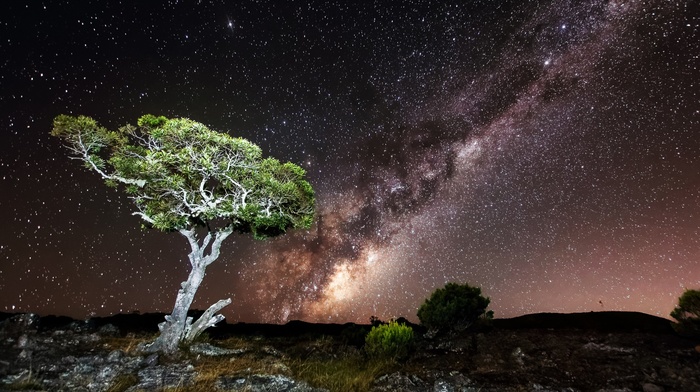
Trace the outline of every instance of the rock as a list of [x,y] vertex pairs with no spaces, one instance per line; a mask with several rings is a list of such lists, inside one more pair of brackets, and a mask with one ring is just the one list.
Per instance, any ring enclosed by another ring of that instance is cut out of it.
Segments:
[[519,366],[524,366],[524,359],[525,355],[520,347],[516,347],[512,353],[511,355]]
[[95,322],[90,319],[82,321],[74,321],[69,324],[68,327],[70,330],[76,333],[84,333],[91,332],[95,331]]
[[38,331],[40,323],[40,318],[37,314],[28,313],[26,314],[19,314],[11,317],[0,322],[0,337],[16,338],[18,335],[34,334]]
[[115,366],[112,364],[108,364],[99,368],[95,373],[94,379],[87,384],[88,389],[93,390],[106,390],[115,378],[120,375],[123,370],[120,366]]
[[465,390],[468,386],[472,384],[471,380],[459,372],[457,371],[453,371],[448,374],[445,374],[441,372],[428,375],[432,378],[436,378],[431,391],[438,392],[460,392]]
[[75,344],[94,344],[98,342],[102,339],[100,335],[96,333],[92,333],[88,334],[82,334],[78,335],[75,341]]
[[112,363],[119,362],[124,356],[124,352],[121,350],[115,350],[111,352],[110,352],[108,356],[107,357],[107,362]]
[[238,355],[242,354],[247,351],[243,349],[227,349],[218,347],[208,343],[198,343],[190,346],[189,350],[191,353],[209,356]]
[[29,337],[25,334],[19,337],[15,346],[17,348],[22,348],[20,349],[28,348],[30,345],[29,341]]
[[273,391],[280,392],[329,392],[325,389],[313,388],[304,382],[300,382],[285,376],[279,375],[265,375],[260,374],[243,377],[224,376],[217,379],[215,386],[222,390],[234,392],[234,391],[259,392]]
[[430,329],[424,333],[423,338],[426,339],[430,340],[435,338],[437,335],[439,331],[436,329]]
[[120,329],[112,324],[105,324],[98,328],[97,333],[102,336],[118,336],[120,333]]
[[195,377],[194,367],[190,364],[168,364],[167,366],[160,365],[149,367],[139,370],[137,375],[139,380],[138,384],[126,390],[129,392],[144,390],[149,391],[161,390],[171,388],[180,388],[192,385]]
[[19,354],[17,358],[18,358],[18,360],[24,361],[26,362],[31,361],[32,355],[32,351],[28,349],[23,349]]
[[24,314],[20,314],[9,319],[13,322],[18,326],[24,329],[28,329],[37,330],[39,326],[40,322],[40,318],[37,314],[29,313]]
[[455,392],[455,388],[450,383],[445,380],[436,380],[433,387],[433,391],[436,392]]
[[414,392],[425,392],[431,390],[426,383],[418,377],[414,375],[410,375],[400,372],[395,372],[378,378],[371,390],[373,392],[389,392],[393,391]]
[[595,343],[593,342],[589,342],[583,346],[583,349],[590,350],[596,350],[612,352],[627,353],[632,353],[636,351],[632,348],[627,348],[615,347],[607,345]]
[[664,392],[664,388],[661,387],[655,384],[650,383],[646,383],[642,385],[642,388],[643,392]]
[[570,388],[564,388],[560,390],[558,389],[553,389],[536,383],[532,385],[531,391],[536,392],[576,392],[576,391]]
[[159,357],[158,353],[154,353],[145,358],[145,366],[150,367],[156,366],[157,365],[159,361]]

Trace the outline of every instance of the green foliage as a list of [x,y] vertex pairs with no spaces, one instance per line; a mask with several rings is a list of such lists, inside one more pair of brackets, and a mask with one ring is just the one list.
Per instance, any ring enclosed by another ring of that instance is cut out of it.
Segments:
[[692,290],[688,289],[683,293],[679,299],[678,304],[670,314],[677,322],[673,325],[676,331],[682,334],[695,337],[700,337],[700,290]]
[[165,231],[189,229],[196,225],[208,226],[216,221],[235,231],[253,234],[257,239],[280,235],[290,228],[308,228],[312,224],[315,200],[313,188],[305,179],[305,170],[292,163],[282,163],[273,158],[263,158],[260,148],[247,140],[211,130],[202,124],[185,118],[172,119],[148,114],[138,119],[137,126],[127,125],[112,133],[99,125],[90,117],[61,115],[55,118],[51,134],[62,139],[73,156],[82,160],[87,168],[98,172],[112,188],[122,186],[136,204],[139,215],[146,221],[148,226]]
[[437,289],[421,306],[418,311],[417,315],[422,325],[432,329],[437,329],[458,330],[467,328],[480,318],[493,318],[493,311],[485,312],[491,300],[481,295],[481,289],[478,287],[472,287],[467,284],[462,285],[455,283],[447,283],[444,288]]
[[409,354],[413,347],[413,341],[414,337],[412,328],[403,324],[399,324],[392,320],[390,323],[372,327],[371,331],[367,335],[365,339],[365,351],[370,357],[379,358],[386,358],[405,359]]
[[167,122],[167,118],[163,116],[155,116],[150,114],[146,114],[138,119],[137,124],[141,127],[146,127],[155,128],[159,127],[163,125]]

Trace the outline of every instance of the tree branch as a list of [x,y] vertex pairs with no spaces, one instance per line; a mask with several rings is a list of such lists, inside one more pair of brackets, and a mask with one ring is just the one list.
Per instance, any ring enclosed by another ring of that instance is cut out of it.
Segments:
[[233,231],[233,229],[231,226],[227,226],[227,227],[216,232],[214,242],[212,243],[211,250],[210,254],[203,259],[204,265],[207,266],[209,265],[219,257],[221,244]]
[[196,230],[192,229],[180,229],[179,232],[185,237],[186,237],[190,245],[192,250],[198,249],[199,247],[197,240],[194,234]]
[[105,143],[91,143],[86,145],[82,138],[82,134],[78,132],[78,139],[73,141],[69,149],[80,156],[70,157],[73,159],[79,159],[89,164],[92,169],[96,171],[99,175],[105,179],[114,180],[126,184],[132,184],[141,187],[145,185],[146,181],[126,178],[112,174],[107,174],[94,162],[90,156],[90,150],[94,147],[89,144],[95,144],[99,147],[104,147]]
[[190,343],[207,328],[211,327],[225,319],[224,315],[214,314],[233,301],[229,298],[220,300],[216,303],[210,306],[195,323],[186,325],[184,339],[185,343]]
[[204,251],[208,246],[212,239],[211,232],[208,232],[206,236],[203,240],[201,246],[202,251]]
[[141,217],[144,220],[149,223],[154,224],[155,222],[153,219],[146,214],[142,212],[133,212],[132,215],[137,215]]

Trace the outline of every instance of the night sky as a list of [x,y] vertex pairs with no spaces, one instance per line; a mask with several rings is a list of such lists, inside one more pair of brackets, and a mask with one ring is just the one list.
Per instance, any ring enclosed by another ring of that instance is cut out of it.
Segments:
[[59,114],[89,115],[111,129],[132,122],[145,113],[188,118],[259,144],[265,153],[303,166],[317,194],[317,221],[312,228],[262,242],[234,235],[225,242],[220,259],[210,266],[193,306],[202,309],[229,295],[234,303],[222,311],[229,322],[284,322],[295,319],[319,322],[368,322],[370,316],[415,318],[419,305],[435,289],[451,281],[481,286],[498,318],[537,312],[638,311],[667,317],[684,288],[700,288],[700,2],[695,0],[409,1],[44,1],[12,0],[0,6],[0,311],[67,315],[81,318],[131,312],[171,311],[178,286],[189,270],[187,241],[178,234],[144,230],[128,198],[71,159],[58,140],[49,136],[52,119]]

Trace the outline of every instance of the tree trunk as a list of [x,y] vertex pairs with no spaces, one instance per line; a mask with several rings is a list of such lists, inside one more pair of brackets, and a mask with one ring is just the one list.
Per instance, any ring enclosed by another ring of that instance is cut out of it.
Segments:
[[165,321],[158,326],[161,333],[154,342],[145,347],[146,352],[160,352],[171,354],[177,351],[181,342],[190,343],[207,328],[224,319],[222,315],[214,315],[218,310],[231,303],[230,299],[221,300],[211,306],[193,326],[192,318],[187,315],[196,293],[205,275],[206,267],[218,258],[221,245],[224,239],[230,235],[232,231],[228,228],[216,232],[209,255],[203,255],[212,238],[212,234],[210,231],[200,244],[196,237],[195,230],[180,230],[181,234],[187,238],[191,247],[189,258],[192,268],[186,281],[181,283],[181,287],[178,292],[172,313],[165,317]]

